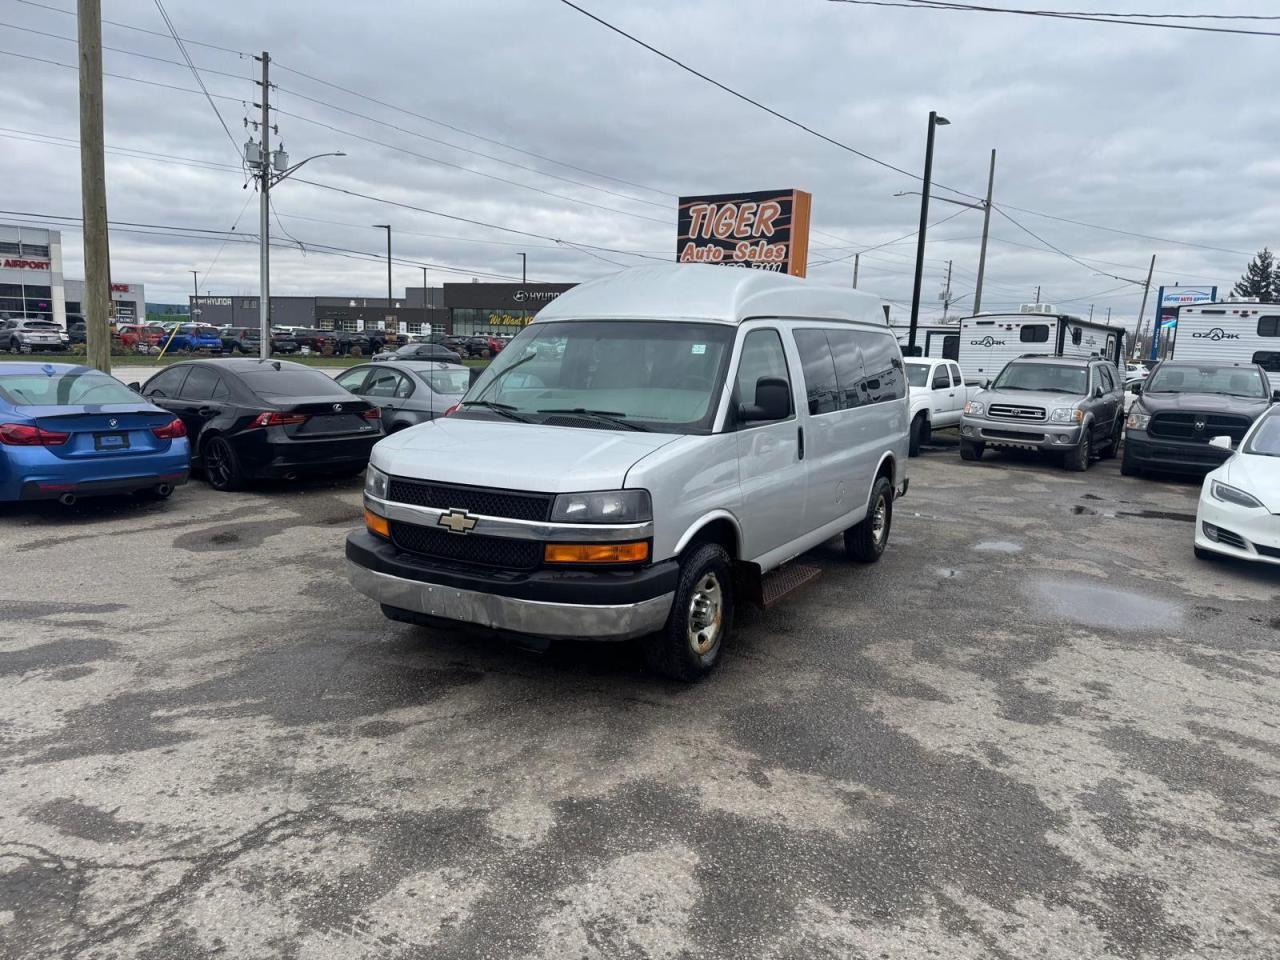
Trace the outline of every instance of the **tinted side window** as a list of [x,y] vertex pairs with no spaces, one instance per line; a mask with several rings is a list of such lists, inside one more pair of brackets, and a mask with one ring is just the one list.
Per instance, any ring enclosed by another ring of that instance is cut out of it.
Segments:
[[900,353],[893,338],[888,335],[858,331],[856,335],[862,348],[864,375],[862,387],[866,399],[862,402],[872,403],[892,401],[906,396],[906,380]]
[[948,371],[945,365],[941,365],[935,368],[931,385],[931,389],[947,389],[951,386]]
[[1257,335],[1268,337],[1280,337],[1280,316],[1273,316],[1264,316],[1259,318],[1257,328]]
[[144,395],[172,398],[177,397],[191,367],[182,366],[169,369],[161,372],[147,382],[144,388]]
[[399,374],[390,370],[380,370],[370,375],[363,392],[365,396],[376,397],[393,397],[397,395],[397,390],[401,378]]
[[1025,325],[1020,328],[1020,342],[1036,343],[1047,342],[1049,338],[1049,325],[1037,324],[1035,325]]
[[739,403],[754,403],[757,381],[764,377],[778,377],[790,382],[786,360],[781,339],[777,331],[772,329],[758,329],[750,332],[743,341],[736,382],[736,390]]
[[949,365],[951,371],[953,384],[957,386],[963,386],[965,382],[962,372],[958,365],[954,363]]
[[861,388],[863,376],[863,360],[858,338],[854,330],[827,330],[827,337],[835,364],[841,408],[852,408],[867,402]]
[[1109,366],[1110,365],[1099,365],[1098,369],[1101,376],[1105,392],[1113,392],[1117,387],[1114,370]]
[[801,359],[803,376],[806,389],[809,414],[814,415],[833,412],[840,408],[835,367],[826,333],[821,329],[794,330],[794,336]]
[[183,400],[204,400],[214,398],[221,384],[220,378],[217,372],[202,366],[193,366],[182,388],[180,395]]

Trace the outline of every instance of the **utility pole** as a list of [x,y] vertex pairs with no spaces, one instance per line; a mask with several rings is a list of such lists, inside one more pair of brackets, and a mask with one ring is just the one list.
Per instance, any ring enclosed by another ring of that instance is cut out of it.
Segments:
[[935,130],[937,126],[948,125],[950,121],[938,115],[936,111],[930,111],[928,119],[928,126],[925,163],[922,181],[920,221],[917,237],[917,248],[907,354],[914,355],[916,344],[922,286],[932,171]]
[[1035,296],[1035,303],[1038,304],[1041,302],[1041,286],[1037,285]]
[[104,153],[101,21],[101,0],[77,0],[82,201],[85,290],[82,308],[86,329],[86,358],[91,366],[105,373],[110,373],[110,265]]
[[269,142],[270,125],[269,108],[269,69],[270,57],[268,51],[263,51],[261,58],[262,70],[261,89],[261,122],[260,203],[260,302],[259,310],[260,330],[260,359],[267,360],[270,356],[271,341],[270,322],[270,262],[269,245],[270,225],[269,221],[270,191],[272,175]]
[[1094,314],[1094,304],[1090,304],[1089,313],[1089,319],[1091,322]]
[[855,254],[853,274],[853,288],[857,289],[858,286],[860,259],[860,254]]
[[[392,258],[391,235],[391,224],[378,224],[373,226],[386,231],[387,260],[387,309],[389,314],[393,307],[392,290]],[[425,285],[424,287],[424,301],[425,299]]]
[[944,295],[944,304],[943,321],[945,322],[949,314],[949,309],[951,301],[951,285],[953,261],[949,259]]
[[[1153,254],[1150,262],[1148,274],[1145,282],[1142,302],[1135,327],[1133,347],[1136,347],[1140,337],[1143,316],[1148,298],[1157,255]],[[1158,327],[1153,331],[1152,344],[1152,359],[1155,359],[1158,343]],[[1157,321],[1160,310],[1157,310]]]
[[195,320],[195,316],[198,310],[202,314],[198,306],[198,271],[192,269],[190,272],[193,277],[193,297],[191,307],[192,319]]
[[1112,308],[1108,307],[1106,317],[1106,321],[1109,325],[1111,318],[1111,312]]
[[996,150],[992,149],[990,162],[988,188],[984,208],[984,219],[973,311],[975,315],[980,313],[988,243],[993,194],[994,178],[996,159]]
[[522,285],[527,283],[527,254],[523,252],[518,253],[522,260]]

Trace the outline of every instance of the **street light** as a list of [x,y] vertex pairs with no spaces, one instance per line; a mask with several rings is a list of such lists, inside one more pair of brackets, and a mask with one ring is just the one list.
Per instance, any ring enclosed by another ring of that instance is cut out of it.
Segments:
[[523,252],[518,253],[522,260],[522,285],[527,283],[527,254]]
[[918,239],[908,343],[908,353],[913,355],[915,351],[922,287],[928,211],[931,183],[935,131],[935,127],[949,125],[950,121],[938,115],[936,111],[929,112],[925,162],[922,187],[921,209]]
[[387,250],[387,309],[389,314],[392,308],[392,260],[391,237],[391,225],[387,224],[375,224],[371,227],[386,230]]
[[[311,160],[332,156],[341,157],[347,156],[344,151],[336,151],[314,155],[290,166],[287,154],[282,147],[270,153],[251,139],[245,146],[245,161],[256,170],[260,185],[260,298],[259,312],[260,328],[260,359],[269,360],[271,347],[270,326],[270,217],[270,192],[273,187],[286,179]],[[263,101],[263,125],[269,123],[265,95]],[[266,130],[264,125],[262,140],[266,141]]]

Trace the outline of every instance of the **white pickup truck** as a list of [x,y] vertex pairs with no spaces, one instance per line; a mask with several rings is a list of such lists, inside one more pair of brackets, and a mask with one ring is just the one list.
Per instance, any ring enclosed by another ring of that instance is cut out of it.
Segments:
[[909,385],[910,415],[910,456],[918,456],[921,445],[927,443],[933,430],[959,427],[966,402],[982,391],[977,385],[966,385],[961,369],[956,362],[939,358],[914,357],[904,359]]

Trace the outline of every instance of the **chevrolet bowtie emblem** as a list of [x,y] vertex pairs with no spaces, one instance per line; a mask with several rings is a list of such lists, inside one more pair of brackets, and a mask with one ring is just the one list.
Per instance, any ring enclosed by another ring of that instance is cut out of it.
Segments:
[[466,534],[476,527],[478,522],[477,518],[462,510],[452,509],[438,517],[438,525],[444,527],[454,534]]

